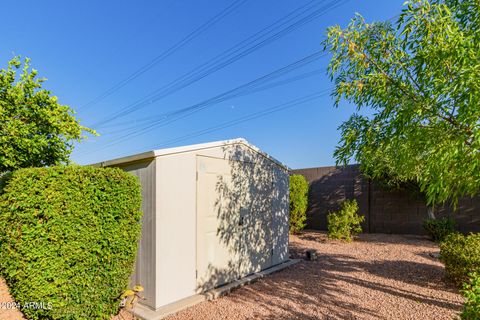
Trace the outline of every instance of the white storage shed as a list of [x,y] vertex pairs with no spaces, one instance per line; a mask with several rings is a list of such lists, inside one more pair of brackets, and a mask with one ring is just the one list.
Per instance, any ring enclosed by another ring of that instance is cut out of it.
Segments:
[[228,283],[248,275],[284,262],[288,259],[289,208],[289,180],[287,167],[242,139],[231,140],[158,150],[98,163],[94,166],[114,166],[119,167],[139,177],[142,187],[143,227],[132,284],[140,284],[145,288],[143,304],[155,310],[191,296]]

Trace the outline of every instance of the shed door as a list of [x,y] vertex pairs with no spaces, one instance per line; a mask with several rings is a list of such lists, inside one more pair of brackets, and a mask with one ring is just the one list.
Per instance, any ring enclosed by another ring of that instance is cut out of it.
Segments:
[[241,195],[235,193],[236,188],[232,170],[228,160],[198,156],[197,161],[197,286],[198,293],[238,279],[238,273],[240,238],[238,230],[239,226],[240,210],[242,202]]
[[[279,213],[272,213],[273,197],[277,196],[275,192],[275,181],[276,177],[272,168],[266,161],[249,162],[197,156],[197,288],[199,292],[213,288],[269,267],[272,265],[274,252],[273,239],[278,236],[272,233],[274,215]],[[278,231],[282,229],[277,226]]]

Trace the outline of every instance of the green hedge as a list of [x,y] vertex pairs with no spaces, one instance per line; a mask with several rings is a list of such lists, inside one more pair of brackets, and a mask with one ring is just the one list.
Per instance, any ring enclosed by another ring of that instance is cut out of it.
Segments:
[[454,233],[445,237],[444,241],[440,245],[440,257],[445,266],[445,268],[448,278],[452,280],[457,286],[461,287],[463,283],[468,282],[469,277],[469,273],[475,272],[480,273],[480,233],[472,233],[466,236],[459,233]]
[[304,176],[296,174],[290,176],[290,232],[295,233],[301,231],[306,225],[306,213],[308,205],[308,194],[309,186],[307,181]]
[[43,308],[22,308],[23,313],[30,319],[107,319],[118,311],[119,297],[126,288],[133,268],[141,228],[140,221],[141,217],[140,206],[141,202],[140,185],[135,177],[117,168],[100,168],[73,166],[23,169],[11,174],[0,196],[0,271],[5,278],[16,301],[23,307],[27,303],[44,303]]

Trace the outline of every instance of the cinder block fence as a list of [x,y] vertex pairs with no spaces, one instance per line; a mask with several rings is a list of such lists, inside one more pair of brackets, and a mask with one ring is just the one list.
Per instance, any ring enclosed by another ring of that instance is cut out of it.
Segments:
[[[307,228],[321,230],[327,230],[326,217],[329,211],[338,210],[340,203],[346,199],[356,199],[359,205],[359,213],[366,216],[363,226],[364,232],[375,233],[423,234],[422,222],[427,216],[427,207],[423,198],[406,190],[389,190],[381,185],[362,176],[358,165],[351,165],[343,167],[337,167],[333,166],[301,169],[295,170],[291,173],[304,175],[310,184],[309,199],[309,207],[307,213]],[[457,212],[450,206],[436,208],[436,216],[451,216],[457,221],[458,229],[462,232],[480,232],[480,196],[472,198],[468,197],[460,200]]]

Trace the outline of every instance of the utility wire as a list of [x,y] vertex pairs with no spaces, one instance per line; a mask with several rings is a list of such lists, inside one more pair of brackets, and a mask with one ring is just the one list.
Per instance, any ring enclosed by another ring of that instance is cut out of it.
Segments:
[[[288,102],[256,112],[247,115],[209,128],[197,131],[175,138],[166,141],[161,144],[156,144],[149,148],[155,148],[164,147],[186,140],[200,136],[245,122],[252,120],[302,104],[310,101],[315,100],[327,95],[332,89],[331,87],[330,89],[324,90],[292,100]],[[280,85],[285,84],[318,74],[320,69],[299,75],[283,80],[268,84],[264,86],[252,89],[244,93],[249,93],[248,94]],[[167,124],[176,121],[189,115],[189,112],[187,114],[179,118],[166,122]],[[196,113],[196,108],[183,108],[185,109],[189,109]],[[395,16],[388,19],[387,21],[395,18]],[[229,99],[228,95],[224,98]],[[258,79],[257,80],[264,78],[265,76]],[[163,120],[167,117],[163,116]]]
[[186,140],[204,135],[213,132],[217,131],[249,121],[291,108],[313,101],[328,95],[332,88],[323,90],[298,98],[292,100],[282,104],[267,108],[263,110],[249,114],[227,122],[201,130],[190,133],[179,137],[167,140],[160,144],[151,145],[151,146],[136,150],[154,149],[164,147]]
[[[119,133],[125,133],[125,130],[134,129],[139,126],[151,124],[160,119],[165,118],[165,113],[160,115],[154,115],[133,120],[129,121],[122,122],[104,126],[104,128],[123,127],[122,129],[114,131],[109,132],[105,132],[104,134],[113,135]],[[315,70],[303,73],[286,79],[277,81],[251,90],[248,94],[256,93],[262,91],[276,87],[285,85],[301,80],[318,75],[325,72],[325,68],[320,68]]]
[[236,10],[248,0],[236,0],[219,13],[197,28],[172,46],[138,69],[131,74],[108,89],[78,109],[82,110],[92,106],[106,98],[122,88],[130,82],[134,80],[149,70],[160,62],[164,60],[183,47],[191,41],[209,29],[225,17]]
[[[159,115],[161,117],[149,125],[133,132],[125,134],[104,146],[99,150],[118,144],[143,134],[156,128],[167,125],[179,120],[224,101],[243,95],[250,93],[261,85],[270,81],[287,73],[302,67],[319,59],[327,55],[323,50],[319,50],[300,59],[288,65],[271,72],[256,79],[203,101],[190,106],[179,109]],[[97,150],[90,152],[92,153]]]
[[[248,114],[233,120],[222,123],[221,124],[197,131],[171,139],[167,140],[160,144],[155,144],[148,147],[134,150],[131,152],[135,152],[148,149],[149,150],[165,147],[182,141],[194,138],[230,127],[275,113],[304,104],[308,102],[316,100],[328,95],[332,88],[324,90],[318,91],[314,93],[294,99],[284,103],[267,108],[263,110]],[[111,146],[112,145],[102,148],[102,150]]]
[[[311,4],[317,2],[317,6],[318,4],[318,0],[311,0],[311,1],[304,5],[303,5],[295,10],[287,16],[288,16],[300,10],[301,9],[308,7]],[[191,71],[185,75],[183,76],[188,76],[189,74],[190,73],[206,65],[211,61],[213,61],[219,57],[223,54],[225,54],[225,52],[224,52],[212,59],[208,62],[195,69]],[[245,40],[239,43],[238,45],[242,44],[251,38],[252,38],[263,31],[269,28],[275,24],[273,24],[269,26],[256,33],[256,34]],[[182,77],[176,79],[174,82],[177,81],[183,77],[182,75]],[[168,84],[164,86],[161,89],[168,87]],[[313,7],[311,7],[307,9],[311,9]],[[95,124],[91,127],[93,127],[97,124]],[[226,52],[228,53],[228,49]],[[156,92],[154,90],[154,92],[152,94]],[[141,100],[137,101],[140,102]],[[276,23],[279,21],[275,22]]]
[[[236,45],[225,52],[209,61],[202,66],[198,67],[170,83],[156,90],[139,100],[122,108],[111,116],[90,125],[90,127],[97,129],[103,125],[124,116],[128,115],[192,84],[221,69],[222,69],[245,56],[259,49],[269,43],[280,38],[337,7],[349,1],[350,0],[342,0],[340,1],[332,1],[322,7],[286,26],[279,31],[275,32],[276,30],[305,12],[312,9],[312,6],[307,7],[303,6],[281,19],[282,23],[278,26],[264,34],[251,36],[255,38],[245,44],[245,40],[241,42],[241,46]],[[299,14],[298,9],[304,9]],[[272,25],[278,24],[278,21],[273,24]],[[265,30],[272,29],[267,27]],[[295,13],[292,18],[292,13]]]

